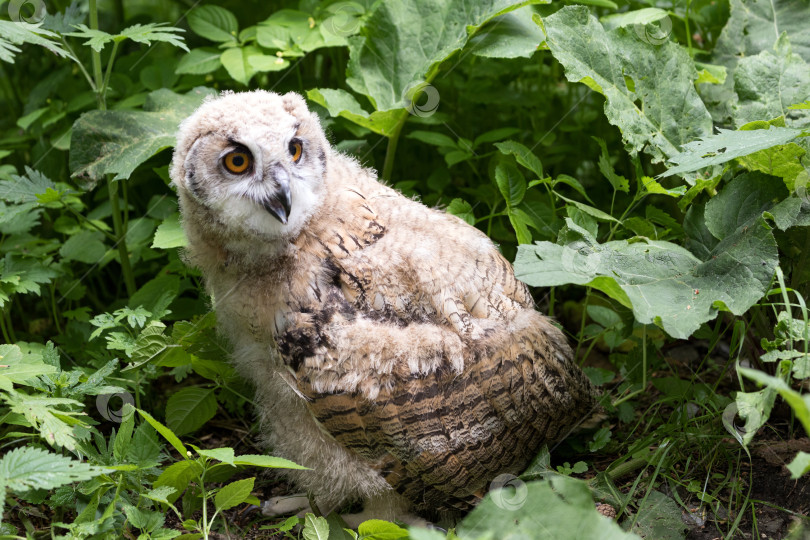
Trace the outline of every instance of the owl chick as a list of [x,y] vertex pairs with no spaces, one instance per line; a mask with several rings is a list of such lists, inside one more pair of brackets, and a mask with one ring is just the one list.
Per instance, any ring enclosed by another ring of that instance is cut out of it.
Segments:
[[226,94],[207,101],[181,124],[171,169],[188,238],[187,261],[201,269],[222,333],[231,341],[236,368],[257,387],[256,401],[266,440],[273,452],[312,469],[287,473],[298,487],[313,494],[323,512],[353,500],[363,500],[365,512],[373,517],[405,520],[415,514],[430,518],[470,510],[494,478],[503,473],[519,474],[544,444],[559,441],[595,408],[595,390],[574,361],[564,335],[535,309],[527,287],[515,278],[512,267],[486,235],[454,216],[427,207],[378,182],[376,173],[330,147],[318,120],[299,95],[258,91]]

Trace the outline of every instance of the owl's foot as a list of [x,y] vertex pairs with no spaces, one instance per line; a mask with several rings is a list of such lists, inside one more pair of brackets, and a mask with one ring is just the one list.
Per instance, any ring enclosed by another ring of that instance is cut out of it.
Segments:
[[269,499],[262,504],[262,513],[267,516],[272,517],[299,513],[303,516],[303,511],[310,511],[310,503],[306,494],[295,494],[285,496],[273,497]]

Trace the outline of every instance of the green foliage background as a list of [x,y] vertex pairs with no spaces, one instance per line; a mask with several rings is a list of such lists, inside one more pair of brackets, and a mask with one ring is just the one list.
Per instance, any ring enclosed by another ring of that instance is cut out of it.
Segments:
[[[402,192],[457,215],[487,233],[515,263],[517,276],[535,289],[538,304],[566,327],[589,376],[604,388],[609,421],[557,451],[582,460],[553,466],[546,451],[519,480],[510,500],[497,488],[447,538],[566,537],[684,537],[680,514],[696,504],[727,519],[714,523],[722,537],[734,537],[751,502],[738,478],[758,430],[767,424],[778,395],[788,404],[792,417],[767,431],[791,438],[810,431],[808,328],[810,182],[810,8],[806,0],[686,0],[554,2],[505,0],[232,2],[37,2],[0,4],[0,326],[0,485],[1,537],[48,535],[68,538],[199,538],[227,529],[231,509],[253,502],[269,480],[255,478],[257,467],[297,467],[249,447],[258,437],[250,417],[251,389],[233,373],[196,272],[184,266],[178,254],[185,242],[167,172],[176,126],[209,94],[258,88],[306,95],[338,149],[353,155]],[[356,532],[343,528],[337,515],[265,521],[276,535],[309,538],[444,538],[445,534],[370,520]],[[686,364],[673,362],[666,352],[687,338],[703,357]],[[244,441],[205,442],[222,425],[239,425]],[[810,471],[810,453],[799,452],[788,467],[796,479]],[[595,513],[594,498],[614,506],[623,529]],[[544,524],[582,523],[579,533]],[[570,476],[590,471],[588,483]]]

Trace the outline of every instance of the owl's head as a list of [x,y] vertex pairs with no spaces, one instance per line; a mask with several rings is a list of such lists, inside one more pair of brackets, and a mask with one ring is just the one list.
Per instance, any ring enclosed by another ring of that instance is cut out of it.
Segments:
[[188,205],[201,205],[223,227],[229,231],[268,239],[297,235],[318,206],[323,186],[329,147],[317,116],[308,110],[302,97],[294,93],[281,95],[265,91],[254,91],[242,93],[227,93],[205,102],[181,124],[171,167],[171,178],[177,187],[184,213],[189,211]]

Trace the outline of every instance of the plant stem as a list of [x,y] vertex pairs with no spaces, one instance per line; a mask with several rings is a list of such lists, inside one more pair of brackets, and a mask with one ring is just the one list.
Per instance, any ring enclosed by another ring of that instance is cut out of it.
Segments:
[[[111,204],[114,229],[124,281],[128,296],[132,296],[136,290],[134,277],[129,259],[126,237],[126,228],[122,222],[118,192],[118,185],[111,174],[107,174],[108,193]],[[108,64],[106,79],[103,79],[100,52],[91,49],[92,66],[98,105],[99,110],[106,110],[106,82],[109,77],[117,47],[117,42],[115,42]],[[89,0],[89,13],[90,27],[93,31],[98,29],[98,12],[96,0]]]
[[408,115],[407,109],[401,112],[400,117],[391,134],[388,138],[388,143],[383,167],[382,174],[382,179],[390,181],[393,168],[395,155],[399,137]]
[[112,179],[113,175],[107,175],[108,188],[112,209],[112,213],[115,235],[118,239],[117,244],[125,284],[127,292],[130,297],[135,293],[136,289],[134,278],[129,258],[126,240],[126,231],[123,225],[120,209],[117,189],[118,183]]

